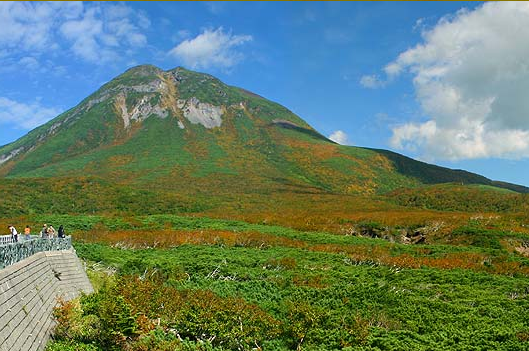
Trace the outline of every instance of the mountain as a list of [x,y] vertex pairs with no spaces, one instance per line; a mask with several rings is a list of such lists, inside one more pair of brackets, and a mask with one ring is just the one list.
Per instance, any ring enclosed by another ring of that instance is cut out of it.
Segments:
[[84,179],[90,177],[107,186],[176,194],[267,194],[276,192],[327,194],[358,194],[367,195],[384,194],[399,188],[412,188],[425,184],[455,183],[488,185],[528,193],[529,188],[502,182],[495,182],[473,173],[430,165],[389,151],[338,145],[319,133],[302,119],[284,107],[243,89],[227,85],[210,75],[194,72],[180,67],[165,71],[149,64],[130,69],[103,86],[76,106],[10,144],[0,147],[0,176],[10,187],[28,179]]

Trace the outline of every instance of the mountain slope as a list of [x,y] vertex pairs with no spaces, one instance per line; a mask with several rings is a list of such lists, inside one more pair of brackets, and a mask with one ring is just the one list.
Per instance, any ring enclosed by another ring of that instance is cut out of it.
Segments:
[[451,182],[490,185],[526,192],[529,188],[503,183],[495,183],[484,177],[464,171],[457,171],[420,162],[388,151],[337,145],[320,134],[304,121],[286,108],[240,88],[228,86],[212,76],[180,68],[164,71],[149,64],[132,68],[103,86],[76,106],[11,144],[0,148],[0,175],[8,178],[96,176],[119,185],[179,192],[208,191],[215,193],[249,193],[292,192],[358,194],[374,194],[421,185]]

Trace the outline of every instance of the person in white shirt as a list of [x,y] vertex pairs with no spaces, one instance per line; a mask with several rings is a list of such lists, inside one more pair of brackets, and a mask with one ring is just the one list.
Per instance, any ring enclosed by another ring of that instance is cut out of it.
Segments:
[[7,227],[10,231],[13,242],[18,242],[18,233],[15,227],[11,225]]

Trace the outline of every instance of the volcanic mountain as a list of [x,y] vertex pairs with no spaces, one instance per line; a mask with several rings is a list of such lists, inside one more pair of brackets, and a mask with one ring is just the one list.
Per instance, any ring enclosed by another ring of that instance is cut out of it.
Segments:
[[448,183],[489,185],[527,193],[528,188],[507,183],[495,182],[476,174],[423,163],[389,151],[339,145],[329,140],[285,107],[243,89],[227,85],[210,75],[194,72],[180,67],[166,71],[150,65],[142,65],[130,69],[103,86],[76,106],[30,132],[16,141],[0,148],[0,174],[4,182],[22,183],[29,180],[96,178],[107,184],[164,192],[187,193],[252,193],[295,192],[349,194],[382,194],[398,188],[411,188],[426,184]]

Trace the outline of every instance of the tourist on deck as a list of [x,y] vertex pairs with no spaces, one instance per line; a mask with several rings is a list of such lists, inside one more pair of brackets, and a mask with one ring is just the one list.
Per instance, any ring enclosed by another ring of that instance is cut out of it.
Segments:
[[31,239],[30,234],[31,236],[31,230],[29,225],[27,225],[24,230],[25,239],[26,241]]
[[65,233],[63,225],[60,225],[60,226],[58,230],[58,238],[65,238]]
[[40,234],[41,234],[41,238],[43,239],[47,239],[48,237],[48,228],[47,224],[44,224]]
[[18,242],[18,233],[16,229],[13,225],[8,226],[8,228],[10,231],[11,237],[13,242]]
[[54,238],[56,235],[56,231],[52,225],[51,224],[48,228],[48,237],[50,238]]

